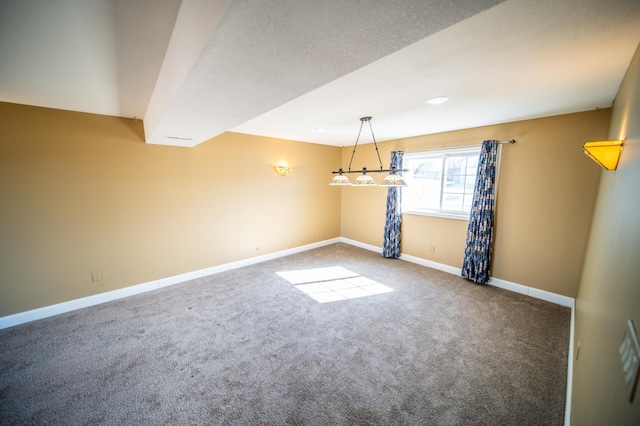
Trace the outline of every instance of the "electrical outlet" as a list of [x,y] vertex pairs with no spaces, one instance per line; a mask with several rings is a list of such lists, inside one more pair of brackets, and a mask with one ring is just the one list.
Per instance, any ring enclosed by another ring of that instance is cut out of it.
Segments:
[[576,354],[575,359],[578,360],[580,353],[581,346],[580,342],[578,342],[576,350]]
[[101,276],[101,272],[92,272],[91,275],[92,281],[95,282],[101,281],[102,277]]
[[633,322],[630,318],[627,323],[627,329],[625,333],[623,341],[619,349],[624,377],[625,383],[628,389],[630,402],[633,402],[635,391],[637,386],[640,361],[640,345],[638,341],[638,337]]

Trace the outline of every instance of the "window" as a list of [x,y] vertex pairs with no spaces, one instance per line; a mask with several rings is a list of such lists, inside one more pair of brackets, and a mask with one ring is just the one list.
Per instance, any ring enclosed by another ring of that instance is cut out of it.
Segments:
[[404,213],[415,213],[464,219],[468,219],[472,204],[473,194],[480,151],[480,146],[475,147],[456,148],[414,153],[405,153],[403,167],[410,170],[403,175],[409,187],[403,188],[402,199],[402,208]]

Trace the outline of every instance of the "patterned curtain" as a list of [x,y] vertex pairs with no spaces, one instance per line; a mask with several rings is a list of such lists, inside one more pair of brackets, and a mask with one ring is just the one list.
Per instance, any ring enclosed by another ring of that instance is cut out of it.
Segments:
[[[389,187],[388,191],[386,207],[386,218],[384,230],[383,247],[382,255],[386,258],[396,258],[400,257],[400,252],[401,234],[400,230],[401,226],[401,187]],[[396,167],[402,169],[404,151],[391,151],[391,158],[390,167]]]
[[472,207],[468,227],[462,272],[461,276],[476,283],[483,284],[488,283],[492,257],[493,234],[494,226],[495,186],[497,147],[497,140],[485,140],[482,145],[477,173]]

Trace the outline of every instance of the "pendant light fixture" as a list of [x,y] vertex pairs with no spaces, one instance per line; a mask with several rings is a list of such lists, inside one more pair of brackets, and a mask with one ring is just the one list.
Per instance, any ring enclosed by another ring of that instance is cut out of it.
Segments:
[[[346,171],[341,168],[331,173],[338,174],[333,179],[329,185],[336,186],[354,186],[365,187],[378,186],[374,179],[366,173],[376,173],[387,172],[390,174],[381,182],[380,186],[395,187],[401,187],[408,186],[399,173],[409,169],[399,169],[395,166],[388,169],[383,169],[382,163],[372,127],[371,122],[372,116],[360,117],[361,123],[348,168]],[[373,141],[379,161],[380,170],[370,170],[364,167],[360,170],[351,171],[351,166],[358,144],[363,127],[365,122],[369,123],[369,127]],[[362,173],[353,184],[349,181],[348,177],[343,175],[350,173]]]

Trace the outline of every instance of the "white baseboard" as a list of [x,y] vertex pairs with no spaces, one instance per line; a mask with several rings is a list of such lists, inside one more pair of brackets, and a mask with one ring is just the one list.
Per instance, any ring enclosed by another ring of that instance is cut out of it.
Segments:
[[160,288],[207,276],[267,261],[297,253],[306,251],[335,243],[340,242],[340,237],[332,239],[280,251],[250,258],[199,270],[177,275],[170,277],[158,280]]
[[460,275],[461,270],[458,268],[436,262],[413,256],[404,254],[400,254],[402,255],[398,259],[403,260],[413,263],[428,267],[435,269],[452,274],[456,275]]
[[492,277],[488,283],[490,285],[526,295],[539,299],[551,302],[563,306],[572,308],[574,304],[574,298],[562,295],[515,283],[497,278]]
[[135,285],[107,292],[68,301],[6,316],[0,318],[0,329],[8,328],[14,326],[33,321],[92,306],[134,295],[157,289],[158,288],[157,281],[151,281],[151,282]]
[[574,349],[575,318],[575,303],[573,303],[571,307],[571,313],[570,330],[569,341],[568,356],[567,373],[566,396],[564,426],[571,426],[571,411],[572,389],[573,371]]
[[[0,329],[6,328],[115,300],[218,273],[263,262],[339,242],[345,243],[382,254],[382,248],[342,237],[336,238],[229,263],[186,273],[124,288],[40,308],[7,316],[0,318]],[[572,298],[496,278],[491,278],[489,285],[516,292],[571,308],[571,319],[568,358],[567,390],[565,410],[565,426],[570,426],[572,386],[574,352],[573,351],[575,312],[575,300]],[[401,254],[399,259],[460,276],[461,269],[409,255]]]
[[335,238],[263,255],[178,275],[148,282],[90,296],[6,316],[0,318],[0,329],[6,328],[84,308],[142,293],[154,290],[171,285],[234,269],[259,263],[339,242],[341,238]]
[[[490,285],[529,296],[554,303],[559,305],[573,308],[574,302],[573,298],[542,290],[516,283],[492,277],[488,283]],[[436,262],[413,256],[401,253],[399,259],[446,272],[452,274],[457,275],[461,275],[461,268],[459,268]],[[339,240],[342,242],[382,254],[382,248],[372,245],[341,237]]]
[[342,237],[340,237],[339,240],[341,242],[358,247],[379,253],[381,254],[382,252],[382,248],[376,246],[350,239]]
[[[0,329],[6,328],[36,320],[103,303],[141,293],[230,270],[263,262],[339,242],[345,243],[379,253],[383,252],[382,248],[346,238],[339,237],[310,244],[207,268],[128,287],[65,302],[11,315],[0,318]],[[575,299],[496,278],[492,278],[488,284],[572,308]],[[402,253],[399,259],[457,275],[461,274],[459,268],[454,267]]]

